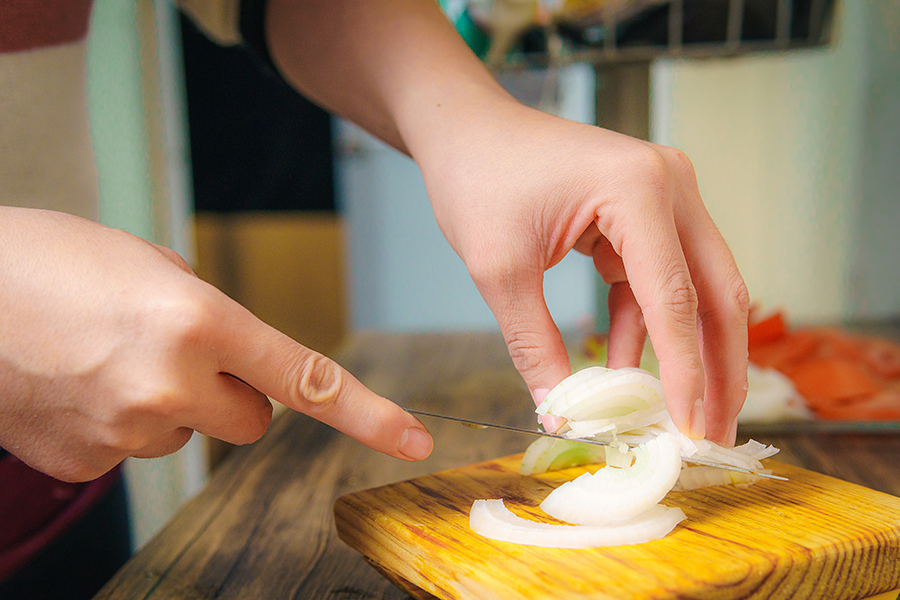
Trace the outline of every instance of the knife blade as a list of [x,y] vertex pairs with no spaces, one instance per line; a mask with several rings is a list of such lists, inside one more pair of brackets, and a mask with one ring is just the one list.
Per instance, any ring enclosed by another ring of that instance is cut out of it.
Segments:
[[[600,440],[584,438],[570,438],[560,434],[551,433],[540,429],[530,429],[521,427],[485,422],[409,408],[405,408],[406,412],[415,415],[441,419],[454,422],[466,426],[479,429],[495,429],[571,441],[603,446],[612,446],[610,442]],[[685,462],[728,470],[781,481],[788,481],[788,478],[732,465],[692,457],[683,459]]]

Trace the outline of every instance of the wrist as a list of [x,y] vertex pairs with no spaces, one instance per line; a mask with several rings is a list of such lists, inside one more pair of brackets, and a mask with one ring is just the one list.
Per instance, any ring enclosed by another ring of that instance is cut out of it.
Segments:
[[511,123],[521,122],[521,117],[514,116],[525,107],[520,104],[492,79],[488,82],[472,82],[460,83],[449,80],[442,90],[439,84],[416,93],[416,97],[408,100],[402,110],[397,111],[397,127],[411,156],[426,176],[436,170],[443,171],[465,157],[473,158],[484,146],[485,142],[499,138]]

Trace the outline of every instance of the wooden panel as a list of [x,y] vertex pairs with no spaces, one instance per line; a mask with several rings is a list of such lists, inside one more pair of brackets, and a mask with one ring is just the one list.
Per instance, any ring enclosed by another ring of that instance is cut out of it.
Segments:
[[223,214],[201,213],[196,216],[198,275],[228,294],[264,321],[307,346],[321,352],[328,353],[334,350],[346,333],[343,225],[339,217],[330,213],[300,212]]
[[789,483],[767,480],[745,489],[723,486],[667,495],[666,504],[682,507],[688,518],[663,540],[640,545],[582,550],[546,549],[493,541],[473,533],[468,525],[468,511],[477,498],[504,498],[510,509],[524,517],[549,520],[536,505],[555,487],[585,470],[580,468],[526,478],[517,474],[520,454],[351,494],[338,499],[334,508],[338,535],[396,583],[420,587],[425,593],[411,591],[415,597],[444,599],[481,598],[535,599],[573,597],[629,599],[712,598],[722,600],[755,598],[840,599],[864,598],[900,587],[900,499],[791,465],[768,461],[775,472],[790,477]]
[[[342,219],[333,213],[303,212],[260,212],[256,213],[198,213],[195,218],[198,276],[215,286],[247,308],[257,317],[306,346],[325,354],[333,352],[345,336],[347,327],[343,238],[344,232]],[[208,440],[209,466],[216,467],[232,447],[228,444],[215,440]]]

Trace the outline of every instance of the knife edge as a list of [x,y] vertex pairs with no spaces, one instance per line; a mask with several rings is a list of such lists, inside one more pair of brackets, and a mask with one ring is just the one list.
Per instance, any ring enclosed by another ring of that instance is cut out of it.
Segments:
[[[609,447],[612,443],[604,441],[584,438],[572,438],[538,429],[531,429],[515,426],[492,423],[409,408],[403,409],[413,415],[429,417],[455,422],[463,425],[483,429],[495,429],[559,439]],[[723,469],[781,481],[789,481],[785,477],[718,462],[695,458],[683,458],[684,462]]]

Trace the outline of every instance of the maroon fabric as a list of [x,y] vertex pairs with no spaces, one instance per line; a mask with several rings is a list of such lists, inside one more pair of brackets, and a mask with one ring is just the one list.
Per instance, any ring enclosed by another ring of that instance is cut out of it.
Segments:
[[87,36],[92,0],[0,0],[0,53],[15,52],[74,42]]
[[45,547],[56,539],[88,512],[93,505],[103,498],[122,475],[119,467],[93,481],[85,483],[71,483],[61,482],[31,468],[12,455],[6,454],[0,461],[0,581],[4,580],[22,566],[26,564]]

